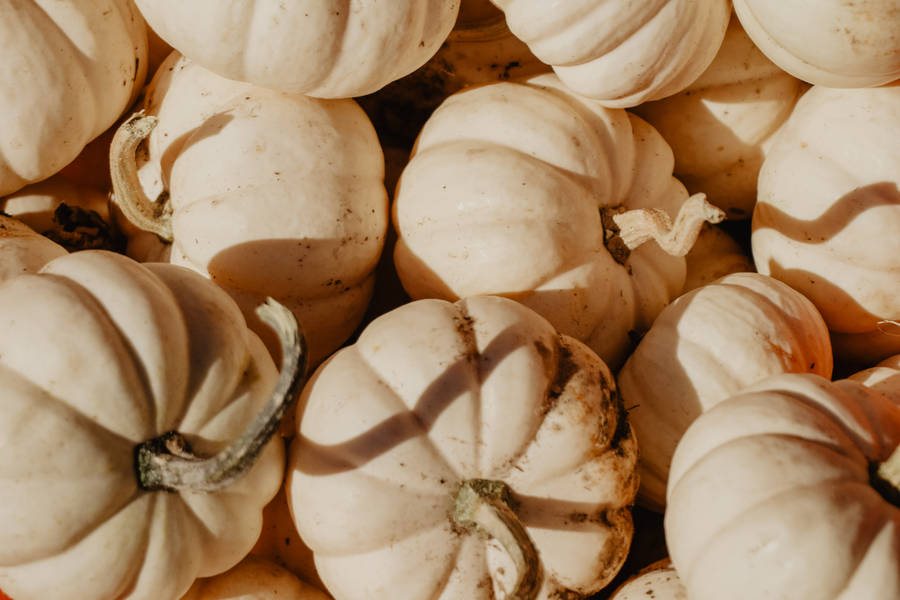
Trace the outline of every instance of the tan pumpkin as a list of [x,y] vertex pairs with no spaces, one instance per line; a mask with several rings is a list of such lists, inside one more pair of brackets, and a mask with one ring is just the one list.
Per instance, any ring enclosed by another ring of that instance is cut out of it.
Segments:
[[215,576],[196,580],[181,600],[329,600],[328,596],[319,590],[305,583],[286,569],[270,561],[254,556],[249,556],[227,571]]
[[706,223],[700,232],[692,248],[685,256],[686,276],[682,294],[707,284],[732,273],[755,271],[755,267],[749,255],[733,237],[719,226]]
[[691,423],[705,411],[751,384],[772,375],[788,372],[812,372],[828,378],[832,373],[832,356],[827,328],[813,305],[801,294],[775,279],[755,273],[735,273],[682,295],[661,312],[617,376],[617,381],[636,433],[641,451],[639,466],[641,485],[639,496],[642,504],[661,511],[665,505],[665,492],[671,458],[679,440]]
[[873,388],[851,379],[832,382],[813,374],[786,374],[767,379],[717,405],[698,418],[683,437],[673,459],[665,521],[666,538],[671,557],[691,599],[780,600],[896,599],[900,593],[900,382],[895,369],[894,384]]
[[398,239],[393,258],[403,286],[412,298],[435,297],[450,300],[481,293],[509,296],[537,311],[562,332],[585,342],[615,369],[631,348],[629,335],[644,332],[661,309],[682,290],[685,279],[685,258],[704,220],[720,220],[725,215],[697,195],[689,200],[683,185],[672,176],[672,150],[649,124],[621,109],[609,109],[567,90],[553,74],[535,76],[524,83],[504,82],[471,88],[452,95],[435,111],[419,135],[412,156],[399,181],[392,209]]
[[510,30],[527,44],[538,59],[550,65],[565,84],[578,93],[595,99],[609,107],[625,108],[678,93],[698,77],[715,57],[724,37],[731,9],[728,0],[645,0],[638,2],[626,0],[568,0],[564,2],[548,2],[544,0],[493,0],[503,10]]
[[581,598],[600,590],[618,571],[626,557],[632,534],[631,505],[637,484],[633,471],[637,449],[608,367],[584,345],[555,331],[547,321],[518,303],[501,297],[479,296],[453,303],[437,300],[413,301],[379,317],[367,326],[356,343],[337,352],[315,372],[301,395],[302,418],[291,446],[286,486],[292,514],[302,539],[313,549],[318,573],[335,599],[482,600],[500,597],[530,599]]
[[691,193],[704,192],[712,203],[726,211],[730,219],[746,219],[751,217],[757,194],[756,182],[763,158],[778,130],[787,119],[800,96],[809,87],[779,68],[765,57],[747,36],[736,17],[732,16],[722,45],[712,63],[694,82],[675,95],[635,107],[634,111],[657,129],[671,146],[675,157],[674,172]]
[[193,0],[187,3],[176,0],[135,0],[149,24],[165,41],[182,54],[220,76],[283,91],[325,98],[347,98],[370,93],[418,68],[435,53],[451,29],[458,13],[459,0],[392,0],[388,2],[297,0],[274,2],[267,0]]
[[[242,308],[250,325],[275,354],[278,346],[267,327],[257,320],[252,309],[270,295],[293,310],[306,329],[312,362],[318,362],[343,343],[359,324],[372,293],[375,268],[382,249],[388,222],[388,201],[383,182],[384,159],[376,134],[364,112],[351,100],[320,100],[226,80],[173,52],[148,87],[143,107],[150,118],[124,124],[111,151],[116,204],[125,214],[123,228],[129,235],[128,254],[141,260],[166,260],[200,271],[228,291]],[[139,170],[135,173],[135,149],[152,128],[138,152]]]
[[813,4],[775,0],[734,0],[734,8],[744,27],[754,42],[773,62],[802,80],[829,87],[854,88],[882,85],[900,79],[900,38],[896,35],[900,27],[900,14],[895,0],[863,0],[852,2],[837,0],[818,0]]
[[64,2],[36,2],[32,0],[10,0],[0,4],[0,37],[3,41],[2,78],[0,85],[0,102],[4,107],[0,117],[0,197],[53,175],[74,159],[88,142],[110,127],[132,102],[144,83],[147,67],[147,44],[146,27],[132,0],[72,0]]
[[0,472],[0,588],[17,600],[158,600],[179,598],[198,576],[212,575],[230,568],[249,552],[260,531],[262,509],[283,482],[284,450],[281,442],[267,443],[289,403],[299,394],[303,367],[302,340],[290,311],[267,304],[260,315],[278,331],[285,357],[280,377],[259,338],[247,329],[237,305],[220,289],[191,270],[167,264],[142,264],[108,251],[87,250],[62,256],[45,264],[38,273],[20,275],[0,283],[0,388],[0,438],[4,443]]
[[631,577],[614,591],[609,600],[689,600],[686,591],[669,559],[665,558],[649,565]]
[[895,134],[900,127],[900,83],[884,87],[842,90],[815,86],[803,96],[766,157],[759,177],[759,197],[752,221],[752,252],[757,269],[789,284],[812,300],[832,331],[835,354],[844,361],[868,365],[900,351],[900,235],[900,155]]
[[54,258],[67,254],[65,248],[38,233],[19,220],[4,214],[0,212],[0,282],[25,273],[33,273],[37,271],[46,263]]

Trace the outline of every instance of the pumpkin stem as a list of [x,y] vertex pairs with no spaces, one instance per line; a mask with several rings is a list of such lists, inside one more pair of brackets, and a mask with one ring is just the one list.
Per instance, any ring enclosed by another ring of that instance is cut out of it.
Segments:
[[188,443],[179,432],[169,432],[141,444],[136,449],[136,466],[139,485],[143,490],[188,491],[216,491],[227,487],[251,468],[267,443],[279,428],[284,414],[299,395],[307,365],[307,345],[299,324],[291,311],[271,298],[256,309],[258,316],[276,331],[282,345],[282,361],[280,373],[274,389],[266,405],[240,438],[213,456],[205,457],[194,455]]
[[873,481],[874,487],[881,493],[883,497],[896,506],[900,506],[900,446],[898,446],[886,460],[876,465]]
[[463,481],[457,494],[451,517],[454,525],[468,531],[474,530],[495,538],[501,543],[516,565],[518,572],[518,578],[513,590],[508,596],[508,600],[534,600],[539,592],[542,575],[542,570],[537,551],[525,528],[511,507],[514,501],[508,487],[504,482],[496,480],[471,479]]
[[140,229],[153,233],[166,242],[173,242],[172,212],[167,193],[155,202],[148,198],[139,180],[135,155],[137,147],[157,125],[158,118],[139,111],[127,119],[117,130],[111,143],[110,152],[110,171],[113,191],[112,202],[116,204],[128,220]]
[[705,194],[699,193],[689,197],[682,206],[673,222],[667,213],[661,209],[636,209],[612,215],[612,220],[618,228],[618,237],[629,251],[652,239],[667,253],[674,256],[685,256],[693,246],[705,222],[716,223],[721,222],[726,216],[724,211],[708,202]]

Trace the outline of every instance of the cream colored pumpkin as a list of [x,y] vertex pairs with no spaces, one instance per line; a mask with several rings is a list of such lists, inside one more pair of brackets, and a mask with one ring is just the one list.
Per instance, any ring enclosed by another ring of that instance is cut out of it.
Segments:
[[[291,447],[286,486],[292,514],[302,539],[313,549],[319,574],[335,599],[450,600],[506,597],[537,598],[584,597],[599,590],[616,574],[626,557],[632,533],[630,506],[637,484],[633,471],[637,449],[608,368],[585,345],[559,333],[534,312],[506,298],[482,296],[457,301],[423,300],[404,305],[370,322],[355,344],[337,352],[310,378],[301,397],[302,419]],[[464,494],[478,490],[481,503]],[[472,522],[465,515],[477,507]]]
[[[477,294],[496,294],[514,298],[545,316],[558,330],[585,342],[615,369],[631,348],[629,334],[645,331],[662,308],[681,291],[685,280],[685,261],[650,242],[630,250],[621,233],[627,228],[617,213],[623,210],[652,208],[672,218],[685,206],[700,207],[672,175],[673,160],[670,148],[649,124],[621,109],[608,109],[566,90],[556,77],[548,73],[521,83],[504,82],[467,89],[450,96],[433,114],[418,137],[412,156],[402,174],[395,194],[393,217],[398,240],[393,258],[403,286],[412,298],[435,297],[450,300]],[[721,218],[721,211],[710,211],[673,236],[689,248],[704,218]]]
[[493,0],[504,12],[510,30],[527,44],[538,59],[552,66],[563,82],[576,92],[596,99],[607,106],[625,108],[678,93],[698,77],[715,57],[725,34],[731,7],[727,0],[570,0],[564,2],[548,2],[544,0]]
[[900,129],[900,83],[884,87],[846,90],[815,87],[805,94],[773,145],[759,174],[759,198],[752,221],[752,251],[758,271],[782,280],[809,297],[822,314],[832,333],[836,356],[865,366],[900,351],[900,220],[900,152],[895,133]]
[[0,282],[25,273],[34,273],[52,259],[68,253],[63,247],[46,237],[41,235],[19,220],[4,214],[0,213]]
[[755,273],[734,273],[681,296],[661,312],[617,376],[620,392],[636,432],[641,452],[639,467],[641,486],[639,497],[642,503],[657,510],[663,510],[670,462],[678,441],[691,423],[705,411],[751,384],[772,375],[788,372],[809,372],[830,378],[832,371],[832,358],[828,332],[820,315],[804,296],[775,279]]
[[180,600],[330,600],[327,595],[302,581],[286,569],[270,561],[254,556],[249,556],[229,570],[213,577],[198,579]]
[[690,251],[685,256],[686,276],[682,294],[712,282],[731,273],[746,272],[754,272],[755,268],[748,254],[731,235],[719,226],[707,224],[702,229]]
[[283,402],[298,390],[297,373],[291,370],[293,388],[285,388],[275,368],[260,340],[248,330],[236,305],[216,286],[188,269],[165,264],[142,265],[120,255],[104,251],[86,250],[57,258],[45,264],[37,274],[24,274],[0,283],[0,389],[0,437],[4,444],[0,467],[0,587],[16,600],[160,600],[181,597],[197,576],[212,575],[234,566],[250,549],[260,532],[262,508],[278,489],[283,477],[284,453],[280,442],[257,447],[257,462],[239,478],[221,466],[221,456],[197,461],[234,445],[266,402]]
[[666,558],[649,565],[623,583],[610,597],[610,600],[688,600],[687,594],[670,560]]
[[182,54],[220,76],[288,92],[326,98],[347,98],[370,93],[418,68],[435,53],[453,26],[459,7],[459,0],[392,0],[388,2],[317,0],[293,0],[289,2],[269,0],[135,0],[149,24],[165,41]]
[[882,85],[900,78],[900,11],[895,0],[860,0],[853,2],[837,0],[818,0],[814,3],[802,2],[784,2],[780,0],[734,0],[734,8],[749,36],[774,63],[804,81],[829,87],[854,88]]
[[[143,108],[159,120],[138,155],[139,173],[116,183],[115,202],[121,208],[129,198],[146,207],[139,197],[162,198],[166,206],[149,219],[149,225],[161,226],[170,220],[166,234],[172,242],[167,251],[155,234],[137,233],[135,225],[124,224],[130,236],[128,254],[142,260],[167,259],[205,274],[229,292],[241,306],[249,323],[275,353],[278,345],[252,312],[269,295],[292,309],[306,329],[312,362],[318,362],[343,343],[360,322],[372,293],[375,268],[382,249],[388,222],[388,201],[383,182],[385,162],[375,132],[364,112],[351,100],[320,100],[226,80],[173,52],[147,90]],[[116,144],[113,157],[124,165],[113,172],[133,175],[135,146],[141,135],[121,130],[123,140],[132,139],[130,147]]]
[[900,596],[900,457],[900,378],[878,390],[849,379],[833,382],[811,374],[788,374],[769,378],[714,407],[696,420],[679,444],[672,465],[665,522],[666,537],[671,556],[691,600],[760,600],[892,600]]
[[730,219],[750,219],[757,196],[757,178],[764,156],[781,125],[786,121],[798,99],[808,86],[779,68],[766,58],[747,36],[736,17],[732,16],[722,45],[712,63],[697,79],[678,94],[635,107],[635,112],[655,127],[672,147],[675,158],[674,172],[691,193],[704,192],[712,203],[726,211]]
[[48,2],[32,0],[8,0],[0,4],[0,38],[3,42],[3,53],[0,65],[3,75],[0,84],[0,132],[0,197],[54,174],[75,158],[88,142],[110,127],[131,103],[144,83],[147,67],[147,44],[146,27],[132,0],[69,0],[65,2]]

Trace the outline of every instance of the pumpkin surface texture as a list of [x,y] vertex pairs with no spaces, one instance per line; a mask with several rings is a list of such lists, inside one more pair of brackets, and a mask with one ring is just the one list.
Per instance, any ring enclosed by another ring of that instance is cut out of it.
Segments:
[[669,559],[663,559],[649,565],[633,576],[614,592],[609,600],[688,600],[683,584]]
[[67,253],[64,248],[46,237],[41,235],[17,219],[0,213],[0,282],[25,273],[33,273],[40,269],[43,265],[51,260]]
[[369,0],[193,0],[188,3],[177,0],[136,0],[138,6],[152,28],[177,51],[221,76],[288,92],[328,98],[346,98],[370,93],[418,68],[436,52],[454,24],[459,8],[459,0],[392,0],[388,3]]
[[[252,311],[269,295],[290,308],[304,325],[313,364],[334,350],[357,328],[373,292],[374,271],[382,249],[388,222],[388,202],[384,182],[384,159],[375,131],[365,114],[353,100],[320,100],[227,80],[173,52],[148,87],[143,107],[148,118],[129,122],[119,130],[111,156],[116,206],[127,212],[123,229],[130,235],[128,253],[139,260],[168,260],[203,273],[229,292],[242,308],[246,319],[274,354],[279,344]],[[134,150],[156,122],[144,145]],[[169,240],[168,246],[160,244],[159,235]]]
[[585,598],[613,578],[627,555],[633,529],[630,511],[637,485],[634,473],[636,446],[609,370],[586,346],[557,332],[532,310],[505,298],[484,296],[459,301],[423,300],[406,304],[372,321],[355,344],[336,353],[311,377],[301,397],[302,418],[290,451],[287,488],[291,511],[301,537],[313,549],[318,573],[335,599],[391,599]]
[[609,109],[565,89],[552,73],[520,83],[505,82],[470,88],[448,98],[430,117],[418,138],[412,156],[399,179],[392,213],[398,236],[393,258],[403,287],[413,299],[433,297],[451,300],[482,293],[512,297],[546,317],[560,332],[586,342],[611,368],[618,368],[630,348],[630,334],[644,332],[662,308],[680,293],[685,281],[685,255],[705,220],[719,220],[725,216],[698,195],[689,199],[683,185],[672,176],[672,150],[650,125],[621,109]]
[[[53,259],[36,274],[19,275],[0,284],[0,386],[4,390],[0,416],[0,587],[17,600],[164,600],[180,598],[196,578],[227,570],[249,552],[260,532],[262,508],[277,490],[283,478],[284,448],[281,442],[265,444],[265,436],[245,437],[258,413],[283,406],[299,392],[299,366],[289,362],[297,342],[284,348],[286,367],[280,377],[262,343],[247,328],[238,308],[224,292],[193,271],[168,264],[140,264],[113,252],[85,250]],[[287,309],[267,308],[282,340],[298,334]],[[253,463],[233,443],[252,441]]]
[[3,107],[0,118],[0,196],[13,192],[30,183],[45,179],[60,170],[76,157],[88,142],[112,125],[134,99],[144,82],[147,70],[147,36],[144,22],[131,0],[72,0],[64,2],[47,2],[31,0],[6,0],[0,4],[0,37],[4,46],[0,66],[0,103]]
[[[731,598],[738,600],[894,600],[900,595],[900,373],[893,362],[860,377],[832,382],[814,374],[785,374],[765,379],[714,407],[698,418],[680,441],[672,463],[665,520],[666,538],[673,562],[692,600]],[[877,385],[864,385],[868,377]]]
[[286,569],[270,561],[254,556],[249,556],[224,573],[208,578],[198,579],[180,600],[329,600],[328,596],[319,590],[303,582]]

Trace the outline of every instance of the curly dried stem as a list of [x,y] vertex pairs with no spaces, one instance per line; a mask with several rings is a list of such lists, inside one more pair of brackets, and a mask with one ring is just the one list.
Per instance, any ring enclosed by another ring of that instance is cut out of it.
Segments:
[[110,152],[110,170],[113,192],[112,200],[119,208],[127,219],[138,228],[155,234],[164,241],[172,242],[173,236],[171,206],[166,200],[154,202],[147,197],[139,180],[135,155],[138,146],[148,136],[158,123],[158,118],[139,111],[127,119],[117,130],[111,143]]
[[451,516],[454,525],[463,529],[477,531],[497,539],[503,546],[515,564],[518,572],[518,577],[513,591],[506,597],[510,600],[534,600],[539,592],[542,576],[542,570],[537,551],[524,526],[510,506],[512,499],[508,486],[503,481],[479,479],[463,480],[456,497],[454,509]]
[[251,468],[267,443],[278,430],[285,413],[299,395],[307,365],[307,347],[300,325],[289,309],[270,298],[256,310],[259,317],[276,331],[282,345],[282,363],[278,380],[267,403],[241,437],[212,457],[202,457],[194,454],[182,435],[177,432],[169,432],[136,447],[136,469],[140,487],[145,490],[186,491],[216,491],[227,487]]
[[667,253],[674,256],[685,256],[693,246],[705,222],[718,223],[725,219],[725,212],[707,201],[705,194],[699,193],[689,197],[681,207],[674,222],[665,211],[658,209],[635,209],[611,216],[619,229],[618,236],[629,250],[633,250],[648,241],[653,240]]

